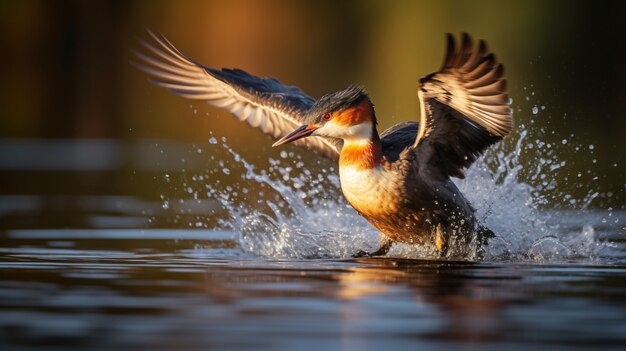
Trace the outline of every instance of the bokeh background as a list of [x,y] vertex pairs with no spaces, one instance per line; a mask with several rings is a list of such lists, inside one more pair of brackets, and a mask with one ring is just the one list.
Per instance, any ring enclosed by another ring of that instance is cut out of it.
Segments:
[[[444,48],[444,33],[468,32],[475,38],[483,38],[505,65],[517,124],[527,126],[527,138],[553,144],[567,166],[555,171],[559,191],[583,199],[591,190],[599,193],[590,206],[624,208],[626,180],[626,36],[625,5],[620,1],[293,1],[281,0],[187,1],[1,1],[0,6],[0,115],[0,209],[1,227],[143,226],[146,217],[161,207],[162,193],[168,189],[164,176],[213,166],[206,152],[209,137],[223,138],[246,159],[264,165],[268,157],[279,157],[268,138],[229,117],[228,113],[201,102],[184,100],[148,83],[147,77],[130,64],[138,38],[146,38],[145,27],[163,33],[182,51],[210,67],[237,67],[261,76],[273,76],[290,85],[297,85],[314,98],[356,82],[365,86],[374,101],[382,129],[404,120],[417,119],[419,108],[416,92],[418,79],[440,67]],[[134,216],[117,216],[119,209],[134,212]],[[99,216],[81,216],[84,211],[100,211]],[[532,159],[522,159],[522,166],[532,167]]]

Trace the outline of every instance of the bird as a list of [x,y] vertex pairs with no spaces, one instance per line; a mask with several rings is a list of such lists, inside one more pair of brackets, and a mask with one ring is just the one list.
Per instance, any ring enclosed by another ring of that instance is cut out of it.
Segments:
[[142,50],[133,50],[137,60],[131,63],[150,76],[153,83],[185,98],[202,100],[231,112],[235,117],[277,140],[272,146],[294,143],[338,163],[341,190],[350,205],[380,232],[380,246],[369,252],[360,249],[353,257],[385,256],[395,242],[424,246],[442,258],[471,256],[481,249],[494,234],[477,219],[474,208],[457,187],[451,178],[464,178],[465,170],[489,147],[509,134],[513,128],[512,111],[503,66],[489,50],[485,41],[480,39],[476,45],[468,33],[462,33],[459,45],[452,34],[446,34],[446,51],[441,69],[418,80],[417,94],[420,105],[419,120],[398,123],[379,134],[377,130],[377,116],[370,96],[362,86],[352,84],[344,89],[327,94],[316,100],[294,86],[284,85],[274,78],[258,77],[240,69],[209,68],[182,53],[163,36],[148,30],[148,39],[139,39]]

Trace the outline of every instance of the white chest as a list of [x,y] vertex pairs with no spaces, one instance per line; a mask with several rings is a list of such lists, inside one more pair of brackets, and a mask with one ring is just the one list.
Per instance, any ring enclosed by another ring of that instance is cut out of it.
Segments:
[[364,170],[360,170],[353,167],[349,167],[342,166],[340,169],[340,178],[342,190],[346,198],[352,206],[360,212],[369,215],[373,215],[387,213],[392,213],[397,211],[398,201],[396,187],[400,185],[395,182],[394,175],[381,167],[376,167]]

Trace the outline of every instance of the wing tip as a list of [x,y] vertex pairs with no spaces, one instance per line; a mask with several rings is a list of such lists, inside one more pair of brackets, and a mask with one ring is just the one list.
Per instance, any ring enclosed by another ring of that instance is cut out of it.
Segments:
[[452,67],[452,65],[456,56],[456,44],[455,40],[454,35],[450,33],[446,33],[446,53],[444,57],[444,62],[442,66],[442,69],[448,68]]
[[[495,54],[489,51],[485,40],[479,39],[475,45],[468,32],[460,32],[460,46],[457,46],[455,36],[446,32],[446,52],[444,58],[444,68],[421,79],[418,94],[422,100],[426,98],[433,98],[441,103],[448,105],[482,127],[493,137],[503,138],[513,130],[513,124],[512,111],[508,97],[507,88],[508,83],[504,76],[504,65],[498,62]],[[448,84],[458,85],[470,95],[465,102],[462,94],[455,98],[450,96],[449,89],[444,86]],[[423,126],[420,130],[416,143],[426,134]],[[457,77],[452,79],[445,79],[451,75]]]
[[457,49],[457,42],[455,36],[450,33],[445,33],[446,41],[446,48],[444,56],[444,63],[441,70],[449,68],[460,68],[466,71],[471,71],[486,60],[490,61],[495,65],[497,61],[495,54],[489,51],[488,45],[485,40],[479,39],[475,46],[472,36],[466,32],[460,32],[460,43]]

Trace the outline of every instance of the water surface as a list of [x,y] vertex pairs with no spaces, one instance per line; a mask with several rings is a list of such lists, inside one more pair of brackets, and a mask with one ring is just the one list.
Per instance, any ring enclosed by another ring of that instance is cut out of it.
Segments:
[[397,258],[284,260],[259,257],[243,251],[234,232],[202,230],[9,230],[2,233],[3,248],[0,257],[0,338],[4,350],[59,349],[126,350],[148,349],[157,350],[246,349],[275,350],[335,348],[373,350],[381,347],[463,349],[469,348],[482,349],[623,349],[626,335],[626,244],[609,233],[602,234],[613,245],[613,256],[590,261],[585,259],[554,263],[510,262],[453,262]]
[[[104,161],[67,161],[58,163],[20,157],[20,146],[14,143],[3,155],[3,184],[13,184],[0,193],[0,350],[296,350],[463,349],[491,350],[564,349],[624,349],[626,337],[626,211],[591,205],[602,197],[591,189],[587,197],[576,200],[542,177],[562,161],[540,159],[536,167],[520,167],[516,157],[523,148],[518,144],[514,153],[494,153],[476,164],[459,186],[477,208],[477,216],[496,233],[481,260],[441,260],[430,253],[407,245],[394,246],[388,258],[351,259],[351,253],[376,246],[377,233],[342,200],[333,168],[323,164],[303,168],[304,161],[288,152],[264,166],[247,162],[223,141],[211,137],[204,146],[175,147],[152,141],[132,153],[115,143],[86,143],[80,147],[103,149]],[[123,158],[145,152],[164,154],[163,165],[134,163]],[[520,171],[529,170],[545,186],[519,182]],[[212,147],[223,151],[220,155],[210,153]]]

